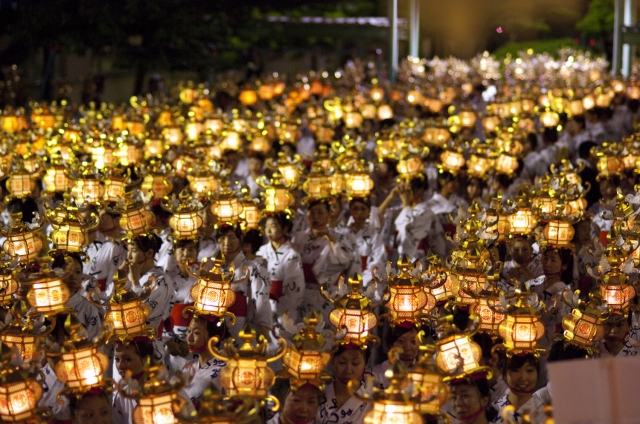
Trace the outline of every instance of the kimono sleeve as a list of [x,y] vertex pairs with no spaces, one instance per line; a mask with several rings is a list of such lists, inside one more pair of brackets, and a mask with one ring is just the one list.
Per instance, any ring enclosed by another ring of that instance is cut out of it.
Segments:
[[266,268],[255,262],[251,269],[250,280],[251,300],[253,304],[253,315],[252,320],[255,325],[260,325],[268,328],[272,328],[272,314],[269,299],[271,284],[269,274]]
[[168,318],[175,302],[174,301],[175,288],[172,279],[166,275],[156,276],[157,284],[145,302],[151,309],[150,314],[147,320],[147,324],[157,329],[162,321]]
[[376,232],[371,242],[371,252],[367,260],[366,269],[362,273],[363,283],[366,287],[372,279],[372,270],[377,267],[381,270],[385,268],[387,260],[387,254],[381,235]]
[[275,312],[280,315],[287,310],[291,316],[295,321],[299,318],[298,310],[301,306],[303,302],[305,290],[305,280],[300,257],[296,252],[284,260],[284,278],[283,283],[284,291],[283,295],[276,304]]

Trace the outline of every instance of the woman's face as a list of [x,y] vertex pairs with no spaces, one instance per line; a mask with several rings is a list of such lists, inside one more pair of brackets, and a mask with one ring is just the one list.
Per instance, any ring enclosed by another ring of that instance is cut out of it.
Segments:
[[83,279],[83,271],[82,266],[77,260],[68,258],[65,264],[64,269],[68,274],[65,279],[65,283],[69,286],[70,289],[75,290],[81,288]]
[[507,385],[523,392],[532,392],[535,388],[538,376],[536,368],[529,363],[525,363],[522,367],[514,371],[510,370],[507,371]]
[[579,244],[586,244],[590,242],[591,236],[591,221],[587,220],[583,220],[575,224],[575,234],[574,241]]
[[459,384],[451,388],[451,403],[454,415],[459,418],[472,416],[481,409],[484,409],[488,405],[489,399],[488,397],[481,397],[479,391],[475,386],[468,384]]
[[122,344],[118,344],[115,353],[115,364],[120,375],[124,376],[127,371],[130,371],[132,376],[135,376],[143,372],[144,368],[142,359],[137,350],[136,346],[133,344],[126,345]]
[[346,385],[350,380],[360,381],[364,372],[366,364],[364,352],[357,348],[354,349],[346,350],[334,358],[333,362],[335,373],[335,377],[341,382]]
[[370,209],[363,203],[358,201],[359,202],[353,202],[350,206],[349,211],[351,215],[355,222],[362,222],[366,221],[369,217],[370,213]]
[[466,188],[467,192],[467,195],[469,199],[473,199],[481,197],[482,193],[482,187],[479,180],[476,178],[472,178]]
[[131,263],[139,264],[143,264],[148,259],[153,257],[153,251],[149,250],[146,255],[145,252],[141,250],[137,243],[132,243],[128,245],[127,254],[127,260]]
[[184,263],[193,262],[197,261],[198,254],[198,250],[194,242],[190,242],[185,245],[176,248],[175,253],[175,259],[179,264]]
[[318,394],[315,389],[304,386],[294,392],[292,390],[285,399],[282,414],[288,420],[294,423],[307,423],[315,418],[319,404],[318,398]]
[[518,239],[513,240],[511,247],[511,255],[514,261],[521,264],[528,262],[531,258],[533,250],[529,242],[525,239]]
[[254,157],[252,157],[248,159],[248,169],[251,175],[260,175],[262,171],[263,166],[263,162],[258,158]]
[[342,210],[342,206],[341,201],[337,200],[335,201],[330,203],[329,213],[331,219],[338,219]]
[[112,420],[111,413],[112,409],[111,405],[106,396],[87,396],[82,398],[78,402],[77,409],[74,417],[74,424],[111,424]]
[[606,199],[610,200],[616,197],[616,189],[615,185],[610,182],[609,180],[605,179],[600,182],[600,191],[603,198]]
[[308,220],[310,225],[312,229],[319,229],[327,226],[329,221],[329,212],[327,209],[326,205],[322,203],[318,203],[308,210],[307,215]]
[[206,325],[204,321],[200,319],[192,319],[189,325],[187,333],[187,344],[190,349],[199,348],[206,344],[209,339],[208,334],[206,329]]
[[566,269],[566,265],[563,265],[560,256],[559,252],[555,250],[546,250],[542,257],[542,265],[544,273],[546,276],[558,275]]
[[500,261],[500,252],[498,247],[494,245],[494,246],[489,247],[490,258],[493,265]]
[[273,241],[279,242],[284,238],[287,229],[283,229],[276,219],[272,218],[268,218],[265,223],[264,231],[267,238],[270,242]]
[[225,255],[237,253],[239,251],[240,247],[241,240],[237,236],[234,231],[229,231],[224,235],[217,239],[221,252]]
[[405,333],[396,340],[393,345],[394,347],[398,347],[402,349],[402,353],[400,355],[401,360],[408,362],[415,360],[417,357],[419,352],[418,335],[417,331],[413,329],[406,333]]
[[119,222],[119,218],[115,218],[106,212],[102,212],[100,215],[99,227],[99,231],[104,234],[108,234],[120,230]]

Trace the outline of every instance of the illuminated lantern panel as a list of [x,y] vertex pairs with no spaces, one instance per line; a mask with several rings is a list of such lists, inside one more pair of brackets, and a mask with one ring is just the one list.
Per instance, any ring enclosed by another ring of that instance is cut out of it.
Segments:
[[243,204],[243,209],[239,216],[244,222],[242,225],[244,230],[249,229],[255,229],[259,228],[259,224],[261,220],[262,216],[260,210],[257,205],[251,202],[247,202]]
[[614,156],[603,156],[598,159],[596,166],[599,173],[606,175],[610,175],[615,174],[623,170],[623,165],[622,161],[618,158]]
[[601,340],[604,336],[604,327],[595,316],[583,314],[579,309],[573,309],[572,313],[564,317],[562,321],[562,325],[564,329],[564,335],[567,340],[583,345],[591,345],[595,342]]
[[225,368],[221,371],[220,378],[220,383],[227,391],[230,396],[253,396],[264,397],[268,395],[268,390],[273,384],[275,380],[275,375],[264,359],[240,359],[229,359]]
[[501,153],[495,161],[495,168],[497,172],[502,173],[507,175],[511,175],[518,167],[518,157],[510,155],[505,153]]
[[449,272],[446,280],[444,284],[437,288],[432,289],[432,294],[434,295],[437,302],[445,301],[451,298],[455,297],[453,291],[453,287],[454,283],[457,284],[457,276],[450,272]]
[[62,354],[61,359],[56,366],[55,372],[59,379],[72,389],[84,391],[88,390],[93,386],[100,384],[103,380],[103,374],[107,369],[109,362],[107,356],[98,351],[96,347],[92,346],[87,348],[76,350]]
[[567,202],[565,207],[564,214],[568,217],[575,217],[579,216],[582,212],[586,211],[588,205],[587,200],[583,197],[579,197],[575,199]]
[[203,222],[202,218],[195,212],[175,212],[169,220],[169,224],[175,233],[179,234],[179,237],[188,238],[198,237],[198,229],[202,226]]
[[19,286],[12,274],[8,273],[6,274],[0,274],[0,305],[7,305],[13,302],[13,295],[18,291]]
[[535,216],[531,210],[517,210],[515,213],[509,216],[509,220],[511,232],[515,234],[520,234],[525,235],[531,233],[537,224],[538,220]]
[[166,142],[170,146],[179,146],[184,138],[184,134],[180,127],[174,126],[167,126],[162,130],[161,134]]
[[75,225],[61,225],[56,227],[51,233],[50,237],[57,250],[64,250],[70,252],[81,252],[88,240],[83,227]]
[[391,295],[389,302],[385,305],[389,310],[390,314],[395,321],[412,321],[416,320],[417,316],[422,313],[422,309],[427,305],[427,295],[423,289],[419,287],[407,286],[398,286],[396,287],[390,287],[389,290]]
[[[440,408],[447,400],[449,396],[449,391],[447,385],[442,382],[442,377],[436,373],[431,373],[413,372],[409,369],[408,374],[409,379],[414,382],[414,388],[420,392],[420,401],[415,404],[415,410],[421,414],[440,415]],[[435,398],[430,398],[435,395]]]
[[4,243],[3,248],[10,257],[17,258],[21,263],[26,263],[37,258],[39,252],[43,246],[42,240],[33,232],[27,232],[25,233],[21,233],[10,235]]
[[115,163],[116,155],[114,149],[110,147],[104,146],[99,146],[95,147],[91,147],[90,149],[93,161],[95,167],[100,170],[111,167]]
[[112,180],[107,180],[105,183],[104,190],[105,192],[104,199],[108,201],[115,202],[124,198],[125,193],[126,189],[126,185],[124,181]]
[[505,314],[494,311],[492,308],[500,307],[493,301],[489,302],[486,298],[481,298],[477,303],[470,306],[469,313],[477,315],[479,317],[480,321],[479,331],[488,333],[489,334],[497,335],[498,333],[500,323],[505,320],[506,316]]
[[98,201],[103,198],[104,194],[104,187],[98,180],[86,179],[76,180],[72,190],[72,194],[75,199],[80,203],[94,203]]
[[153,223],[155,216],[143,206],[139,207],[140,208],[125,211],[124,210],[120,219],[119,218],[119,223],[122,229],[132,236],[136,236],[147,232]]
[[117,156],[121,165],[125,166],[134,165],[139,162],[142,158],[143,153],[141,149],[137,145],[131,144],[124,144],[118,149]]
[[346,178],[346,192],[349,196],[354,197],[358,197],[362,198],[367,197],[374,186],[374,182],[369,176],[368,174],[347,174],[345,178]]
[[332,190],[332,186],[331,181],[328,177],[322,176],[316,177],[309,177],[305,182],[303,187],[305,191],[310,198],[327,198],[331,196]]
[[268,187],[265,191],[264,194],[265,212],[282,212],[291,205],[294,203],[294,199],[290,192],[285,188]]
[[54,314],[60,312],[65,309],[65,304],[70,297],[70,292],[67,286],[59,279],[47,279],[34,282],[30,290],[27,295],[27,301],[34,309],[40,313],[47,314]]
[[441,155],[441,160],[444,167],[448,170],[455,173],[463,167],[465,163],[464,155],[461,153],[449,150],[445,150]]
[[367,424],[423,424],[423,420],[420,414],[416,411],[413,403],[409,402],[404,403],[398,402],[380,401],[378,402],[374,402],[373,409],[366,414],[364,418],[364,423]]
[[0,337],[0,341],[8,347],[12,349],[15,347],[19,351],[23,361],[29,363],[40,356],[41,340],[35,336],[24,334],[2,334]]
[[243,205],[234,197],[224,199],[216,199],[211,206],[211,210],[213,214],[217,217],[219,221],[226,222],[236,222],[239,218],[243,210]]
[[142,332],[146,329],[146,320],[149,314],[149,307],[137,300],[118,304],[111,304],[105,316],[104,323],[112,328],[114,337],[125,337],[131,334]]
[[328,352],[308,351],[298,351],[289,347],[288,346],[282,360],[284,366],[294,379],[309,380],[317,379],[330,359],[330,355]]
[[342,328],[346,327],[347,331],[344,340],[351,340],[358,341],[368,336],[370,330],[377,325],[377,318],[374,313],[366,310],[337,308],[332,311],[329,317],[331,324],[338,328]]
[[282,176],[284,180],[285,186],[293,186],[298,184],[299,178],[299,174],[296,168],[292,163],[287,165],[281,165],[277,167]]
[[468,336],[455,335],[438,342],[438,352],[436,356],[436,364],[444,373],[453,373],[460,365],[460,360],[464,361],[462,367],[465,372],[473,370],[479,367],[478,361],[481,359],[481,349],[476,343],[471,341]]
[[171,191],[173,187],[171,182],[167,180],[164,175],[157,175],[148,174],[144,178],[141,188],[144,192],[152,191],[154,194],[154,198],[160,199],[168,195]]
[[35,187],[35,182],[31,175],[27,173],[17,173],[10,176],[7,183],[7,188],[12,196],[19,197],[23,197],[31,195],[32,192]]
[[55,167],[47,170],[43,179],[46,187],[46,191],[51,192],[64,192],[70,185],[69,179],[65,176],[64,172],[64,168]]
[[476,300],[464,291],[464,290],[476,293],[483,288],[487,280],[487,276],[483,274],[465,274],[459,273],[454,281],[452,281],[452,291],[456,298],[456,302],[463,304],[475,304]]
[[229,283],[230,282],[219,282],[207,280],[201,278],[196,285],[193,286],[190,292],[191,296],[194,301],[196,309],[206,314],[211,314],[219,316],[223,315],[235,302],[236,296]]
[[42,395],[43,391],[42,387],[37,381],[30,379],[26,379],[26,381],[19,381],[10,383],[6,383],[0,386],[0,418],[4,423],[21,422],[32,417],[38,402]]
[[517,351],[520,350],[533,350],[536,346],[536,341],[543,337],[545,332],[544,325],[539,321],[538,317],[531,315],[510,315],[499,325],[499,334],[504,339],[504,343],[509,349]]
[[543,230],[543,234],[548,243],[557,246],[569,246],[572,239],[573,239],[575,232],[572,225],[565,221],[561,221],[553,220],[548,223]]
[[402,175],[410,176],[414,176],[418,174],[424,170],[424,166],[420,157],[418,156],[413,156],[406,159],[401,159],[396,166],[397,171]]
[[610,283],[608,284],[601,284],[600,288],[602,295],[608,306],[609,306],[615,311],[627,311],[631,300],[636,296],[636,292],[633,286],[626,284]]
[[134,408],[132,417],[134,424],[179,424],[180,422],[174,415],[174,407],[177,397],[176,392],[162,395],[148,395],[137,400],[137,406]]
[[201,176],[188,176],[189,184],[190,189],[195,193],[200,194],[205,194],[216,191],[218,187],[218,182],[216,178],[212,175],[205,175]]
[[558,200],[557,198],[549,197],[544,197],[540,196],[542,197],[537,197],[533,199],[533,207],[540,207],[540,214],[551,214],[555,211]]

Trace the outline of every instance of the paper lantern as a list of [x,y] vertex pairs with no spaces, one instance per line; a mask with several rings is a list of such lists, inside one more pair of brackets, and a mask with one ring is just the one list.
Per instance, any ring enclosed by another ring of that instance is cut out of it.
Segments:
[[123,179],[110,178],[105,180],[104,191],[104,199],[108,202],[116,202],[123,199],[125,196],[127,185]]
[[[358,197],[359,198],[364,198],[368,197],[375,184],[368,173],[364,172],[364,168],[361,169],[357,169],[353,171],[348,171],[345,175],[345,191],[348,196],[352,198]],[[362,164],[363,168],[364,164]]]
[[448,374],[455,372],[460,366],[462,360],[462,368],[464,372],[468,372],[480,367],[479,363],[482,353],[481,348],[466,335],[460,334],[455,334],[443,339],[438,340],[436,344],[438,351],[436,357],[436,364],[440,370]]
[[173,187],[172,183],[168,180],[166,176],[161,174],[147,174],[144,178],[140,188],[142,191],[147,192],[151,191],[156,199],[165,197],[170,193]]
[[398,173],[402,176],[406,178],[410,178],[419,174],[424,171],[424,166],[422,162],[422,157],[413,155],[399,160],[396,166]]
[[408,402],[404,403],[400,401],[394,402],[374,402],[373,409],[366,414],[364,418],[364,423],[369,424],[394,424],[398,423],[415,424],[423,424],[424,422],[420,414],[416,411],[413,402]]
[[256,103],[258,99],[258,95],[255,90],[247,89],[241,91],[238,97],[239,101],[245,106],[252,106]]
[[626,283],[624,276],[614,273],[614,274],[605,276],[604,281],[599,285],[603,299],[604,299],[608,306],[612,308],[614,312],[627,312],[630,306],[630,302],[636,297],[636,291],[634,287]]
[[138,145],[131,143],[123,143],[119,148],[115,156],[119,159],[119,163],[123,166],[128,166],[137,164],[143,158],[143,154],[142,150]]
[[14,172],[10,175],[6,186],[12,197],[21,198],[30,196],[35,188],[35,182],[34,178],[32,174],[22,167],[23,168]]
[[0,419],[6,423],[19,423],[26,422],[34,417],[37,404],[43,393],[43,388],[35,379],[29,378],[17,378],[17,382],[9,380],[0,385]]
[[335,309],[332,310],[329,316],[330,323],[337,329],[345,329],[346,333],[341,343],[346,343],[361,344],[369,339],[377,337],[368,334],[377,324],[377,318],[375,314],[371,309],[371,302],[367,297],[360,293],[362,286],[362,278],[358,275],[348,279],[348,283],[350,288],[350,293],[334,301]]
[[378,86],[375,86],[371,88],[369,93],[371,98],[374,102],[378,102],[382,100],[384,97],[384,89]]
[[122,215],[119,220],[119,224],[122,229],[127,232],[128,236],[132,238],[138,235],[148,232],[154,221],[154,216],[142,202],[132,202],[126,201],[124,208],[119,208]]
[[450,150],[446,150],[441,153],[440,157],[442,164],[443,168],[455,174],[465,165],[465,160],[463,154],[457,151]]
[[24,264],[36,259],[43,246],[42,239],[36,235],[35,231],[28,231],[25,226],[22,231],[18,231],[18,229],[14,232],[9,232],[7,239],[3,244],[3,248],[8,255]]
[[506,319],[506,314],[497,311],[500,307],[499,302],[495,299],[491,299],[484,297],[478,298],[476,303],[472,304],[469,309],[469,313],[478,316],[480,321],[478,331],[486,333],[493,336],[497,336],[499,333],[499,326]]
[[184,138],[184,134],[181,128],[177,126],[172,125],[164,128],[161,132],[161,134],[164,138],[164,139],[168,146],[180,146]]
[[101,200],[104,196],[104,187],[98,179],[88,178],[86,179],[79,179],[75,181],[71,191],[73,196],[78,203],[94,204]]
[[379,120],[382,121],[390,119],[392,119],[394,115],[393,110],[390,105],[383,104],[378,107],[377,115]]
[[218,219],[218,222],[233,224],[237,223],[243,210],[243,206],[234,193],[223,186],[220,192],[212,198],[211,211]]
[[99,386],[103,381],[103,376],[109,365],[109,361],[106,355],[99,351],[97,345],[90,345],[86,347],[69,351],[62,354],[55,370],[58,379],[67,385],[68,388],[76,392],[85,392],[96,386]]
[[177,393],[168,393],[170,394],[150,395],[139,398],[133,412],[132,416],[134,424],[180,424],[180,420],[175,417],[174,410],[175,404],[178,400]]
[[301,383],[311,381],[318,382],[325,367],[329,362],[332,356],[327,352],[320,350],[325,346],[326,342],[323,336],[316,329],[321,320],[321,315],[314,311],[310,311],[303,319],[304,327],[292,338],[293,346],[289,345],[286,348],[282,359],[283,365],[287,372],[296,380]]
[[59,193],[64,191],[71,186],[71,181],[67,177],[65,173],[65,165],[54,165],[46,170],[43,180],[45,186],[44,191],[52,193],[57,192]]
[[94,146],[90,147],[90,151],[92,156],[93,162],[95,167],[100,170],[112,167],[117,159],[117,151],[112,147],[108,145],[104,144],[102,145]]
[[571,246],[571,241],[576,233],[570,222],[563,220],[550,220],[543,230],[543,234],[548,244],[552,245],[559,248],[566,248]]
[[196,211],[186,211],[182,212],[174,212],[169,221],[170,228],[172,228],[178,239],[197,238],[199,229],[203,223],[202,218],[198,215]]
[[187,178],[189,181],[189,186],[192,191],[199,194],[205,194],[216,191],[219,185],[217,178],[212,174],[208,175],[188,175]]
[[531,233],[538,223],[538,219],[533,212],[533,211],[527,208],[517,209],[513,214],[509,215],[509,224],[511,232],[514,234],[526,235]]
[[46,276],[33,282],[27,295],[27,301],[35,311],[44,315],[54,315],[66,311],[65,303],[70,299],[71,294],[67,286],[60,278],[53,276]]
[[146,334],[147,328],[146,321],[150,312],[149,306],[143,303],[138,299],[127,301],[120,303],[114,303],[110,304],[104,318],[104,325],[111,327],[113,333],[111,339],[128,339],[140,334]]

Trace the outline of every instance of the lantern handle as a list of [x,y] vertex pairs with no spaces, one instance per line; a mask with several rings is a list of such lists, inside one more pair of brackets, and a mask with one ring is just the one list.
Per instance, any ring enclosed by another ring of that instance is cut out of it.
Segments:
[[271,401],[273,404],[274,405],[269,408],[270,411],[275,413],[276,412],[280,409],[280,402],[277,397],[273,396],[274,395],[270,395],[265,398],[265,401]]
[[273,362],[281,358],[285,353],[287,347],[287,343],[285,339],[283,338],[278,338],[277,341],[278,345],[278,349],[276,352],[275,356],[270,357],[272,358],[267,358],[266,361],[268,363]]
[[227,362],[232,358],[225,357],[220,354],[220,352],[216,346],[215,345],[221,340],[216,336],[212,336],[207,343],[207,346],[210,353],[217,359],[223,361]]

